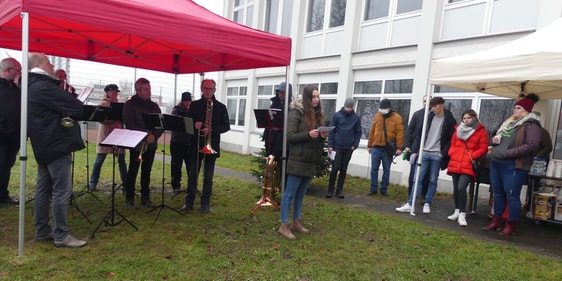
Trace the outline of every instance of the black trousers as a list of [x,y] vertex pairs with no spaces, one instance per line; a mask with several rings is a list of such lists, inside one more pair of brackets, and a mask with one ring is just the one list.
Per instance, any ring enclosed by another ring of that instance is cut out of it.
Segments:
[[142,155],[142,161],[139,161],[140,152],[135,149],[131,149],[130,152],[129,166],[125,183],[124,185],[126,193],[126,200],[134,200],[136,179],[138,172],[140,166],[141,170],[141,178],[140,182],[141,188],[141,198],[150,199],[150,188],[151,172],[156,150],[146,150]]

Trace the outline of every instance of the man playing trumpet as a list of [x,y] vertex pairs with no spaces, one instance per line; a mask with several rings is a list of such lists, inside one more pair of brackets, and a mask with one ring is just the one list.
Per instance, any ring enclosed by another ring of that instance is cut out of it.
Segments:
[[192,137],[191,146],[193,150],[190,154],[190,165],[188,179],[188,186],[185,204],[181,209],[184,213],[193,210],[199,172],[202,162],[204,163],[204,173],[203,186],[201,196],[201,213],[208,213],[210,210],[210,200],[212,193],[213,178],[216,159],[220,156],[220,134],[224,133],[230,130],[229,118],[226,106],[222,103],[216,100],[214,94],[216,90],[216,82],[211,79],[205,79],[201,83],[202,98],[191,103],[187,116],[192,118],[196,131]]
[[138,172],[139,166],[141,166],[141,179],[140,183],[141,187],[141,205],[153,208],[154,206],[150,199],[150,175],[157,147],[157,140],[162,134],[164,130],[148,130],[144,123],[143,114],[148,113],[162,113],[158,105],[150,100],[151,96],[151,89],[150,82],[144,78],[139,78],[135,83],[135,90],[136,94],[129,99],[125,104],[123,111],[123,122],[126,128],[130,130],[144,131],[148,133],[141,145],[141,149],[131,149],[130,154],[129,167],[124,185],[126,194],[126,206],[130,208],[134,208],[135,186],[136,179]]

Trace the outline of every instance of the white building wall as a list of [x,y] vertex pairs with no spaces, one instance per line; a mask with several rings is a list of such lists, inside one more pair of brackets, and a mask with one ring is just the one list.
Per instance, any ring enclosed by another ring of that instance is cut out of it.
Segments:
[[[219,75],[219,82],[227,85],[232,81],[245,80],[248,87],[247,120],[245,127],[234,127],[232,131],[224,135],[222,140],[224,149],[247,153],[254,153],[264,147],[260,137],[262,129],[256,129],[252,110],[256,104],[256,91],[259,85],[276,84],[284,80],[287,73],[294,90],[293,97],[297,96],[298,85],[309,83],[338,82],[336,109],[341,107],[346,97],[352,97],[355,81],[398,79],[414,79],[412,93],[405,96],[411,100],[410,115],[422,106],[422,96],[432,89],[428,84],[429,66],[432,59],[455,56],[491,48],[524,36],[560,17],[562,13],[562,1],[492,0],[468,0],[449,4],[447,0],[423,1],[422,10],[400,15],[394,15],[377,20],[363,21],[365,0],[347,1],[345,25],[332,29],[326,28],[318,31],[306,33],[308,1],[294,1],[291,17],[292,59],[290,67],[224,72]],[[348,171],[353,176],[369,177],[370,159],[366,149],[366,140],[362,140],[360,147],[353,155]],[[545,122],[546,127],[554,131],[558,123],[560,108],[560,100],[547,102],[542,100],[536,107],[545,114],[555,116],[554,120]],[[407,185],[409,166],[405,160],[392,165],[391,182]],[[493,97],[478,93],[438,93],[439,96],[460,98],[472,101],[473,108],[478,109],[482,101]],[[440,191],[451,191],[449,176],[442,172],[439,187]],[[225,17],[232,18],[233,0],[226,0],[229,4],[225,10]],[[258,5],[260,10],[254,13],[254,17],[265,17],[266,5]],[[263,29],[264,19],[254,19],[257,24]],[[397,0],[390,0],[393,10]],[[373,98],[378,100],[384,93]],[[406,121],[410,116],[402,116]],[[403,94],[394,96],[403,98]],[[327,0],[327,8],[331,1]]]

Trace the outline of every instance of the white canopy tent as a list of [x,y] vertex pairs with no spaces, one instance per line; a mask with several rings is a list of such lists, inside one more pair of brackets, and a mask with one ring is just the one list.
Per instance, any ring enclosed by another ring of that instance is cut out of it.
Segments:
[[[431,61],[429,84],[470,91],[480,92],[515,99],[519,98],[521,94],[536,93],[542,100],[551,99],[562,99],[562,35],[562,17],[549,25],[521,38],[503,45],[483,51],[449,58],[438,59]],[[423,150],[420,150],[417,162],[417,168],[413,193],[417,191]],[[427,124],[427,117],[423,121],[421,147],[424,147]],[[415,197],[412,206],[411,215],[415,215]],[[429,110],[429,102],[426,106],[426,117]],[[428,99],[431,91],[427,91]]]
[[519,39],[488,50],[455,57],[433,60],[431,64],[430,79],[430,84],[471,91],[480,92],[511,98],[518,98],[521,93],[536,93],[541,100],[562,98],[562,17],[551,24]]

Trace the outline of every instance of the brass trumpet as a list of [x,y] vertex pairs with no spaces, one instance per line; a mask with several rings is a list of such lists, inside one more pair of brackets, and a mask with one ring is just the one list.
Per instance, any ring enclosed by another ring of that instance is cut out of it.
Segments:
[[217,154],[217,151],[213,149],[211,144],[212,124],[213,104],[213,100],[208,98],[207,103],[206,115],[205,126],[208,128],[206,138],[205,146],[201,149],[200,150],[201,153],[206,154]]

